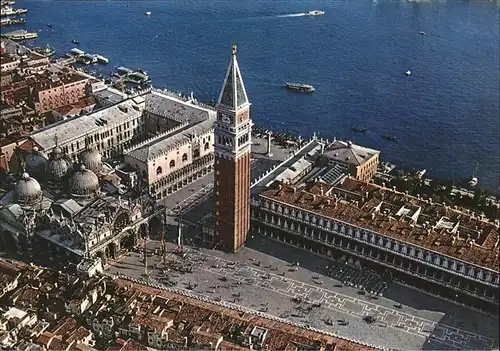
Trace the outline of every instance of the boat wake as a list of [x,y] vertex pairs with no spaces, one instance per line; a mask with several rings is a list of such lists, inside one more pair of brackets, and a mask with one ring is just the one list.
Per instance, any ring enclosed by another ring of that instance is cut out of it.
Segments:
[[297,13],[295,14],[290,14],[280,15],[276,16],[279,18],[294,17],[299,17],[306,16],[306,13]]

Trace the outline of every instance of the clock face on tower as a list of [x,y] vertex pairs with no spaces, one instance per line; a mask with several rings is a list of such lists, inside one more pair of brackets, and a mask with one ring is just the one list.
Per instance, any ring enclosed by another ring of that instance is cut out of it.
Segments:
[[231,118],[227,115],[223,113],[220,113],[219,118],[222,122],[228,124],[232,123],[232,122]]
[[240,113],[238,118],[239,122],[243,122],[249,119],[249,112],[247,111],[243,111],[245,112]]

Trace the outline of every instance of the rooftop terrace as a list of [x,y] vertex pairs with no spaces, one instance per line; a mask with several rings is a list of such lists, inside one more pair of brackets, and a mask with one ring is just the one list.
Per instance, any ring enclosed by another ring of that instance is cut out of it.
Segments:
[[264,192],[261,196],[272,199],[360,227],[452,257],[498,272],[499,268],[499,229],[496,225],[440,204],[434,204],[427,200],[420,199],[371,184],[349,178],[336,187],[323,183],[310,183],[302,190],[287,185]]

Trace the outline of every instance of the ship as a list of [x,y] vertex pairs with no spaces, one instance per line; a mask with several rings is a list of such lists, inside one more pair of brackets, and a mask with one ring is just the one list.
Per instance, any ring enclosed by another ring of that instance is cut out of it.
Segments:
[[5,6],[7,7],[2,7],[0,11],[1,16],[5,16],[18,15],[27,13],[28,10],[26,9],[15,9],[9,6]]
[[324,11],[314,10],[304,13],[304,15],[309,16],[317,16],[324,15],[325,13]]
[[303,92],[314,92],[315,90],[315,88],[313,86],[305,84],[291,83],[287,83],[286,82],[285,87],[290,90],[295,90]]
[[2,26],[16,25],[25,23],[25,19],[23,18],[15,18],[5,17],[7,18],[2,18],[0,24]]
[[15,41],[20,41],[28,39],[34,39],[38,37],[38,33],[34,32],[28,32],[25,30],[21,30],[12,32],[4,34],[3,35],[3,36]]

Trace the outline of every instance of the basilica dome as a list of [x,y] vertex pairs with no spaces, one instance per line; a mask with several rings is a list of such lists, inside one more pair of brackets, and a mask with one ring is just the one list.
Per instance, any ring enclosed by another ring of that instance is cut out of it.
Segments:
[[26,170],[35,177],[40,179],[44,179],[46,175],[47,168],[48,162],[46,158],[41,154],[36,146],[35,146],[30,154],[25,158],[26,164]]
[[30,177],[28,173],[22,173],[22,179],[15,185],[15,193],[16,199],[20,205],[31,205],[36,203],[41,200],[43,195],[41,187],[37,180],[31,177]]
[[95,173],[98,174],[102,171],[102,158],[100,154],[95,148],[91,147],[92,148],[88,148],[79,155],[79,161],[89,170],[90,170]]
[[71,165],[70,162],[65,159],[62,149],[58,146],[56,146],[53,151],[49,159],[47,172],[49,177],[49,181],[57,183],[61,182],[67,173]]
[[82,164],[79,170],[74,173],[69,180],[69,193],[74,196],[79,197],[92,197],[98,193],[100,187],[98,178],[94,172],[88,169]]

